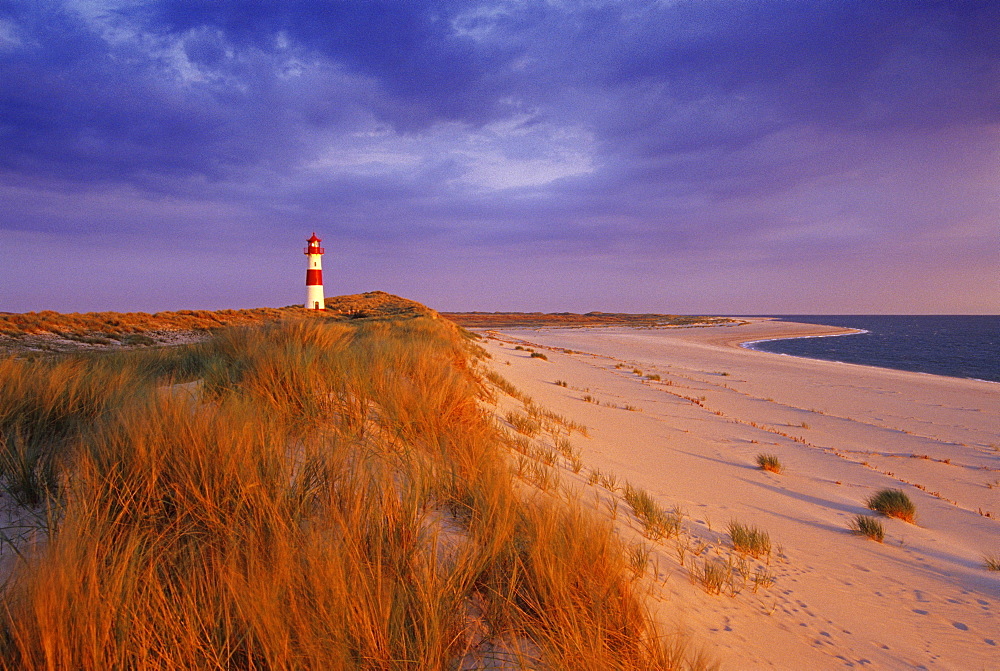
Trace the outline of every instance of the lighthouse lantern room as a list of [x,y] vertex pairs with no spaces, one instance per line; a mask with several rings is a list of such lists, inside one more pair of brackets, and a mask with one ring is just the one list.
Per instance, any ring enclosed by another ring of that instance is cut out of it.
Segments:
[[314,233],[307,241],[308,245],[303,251],[307,255],[306,296],[305,309],[325,310],[325,302],[322,275],[321,257],[325,251],[320,245],[321,239]]

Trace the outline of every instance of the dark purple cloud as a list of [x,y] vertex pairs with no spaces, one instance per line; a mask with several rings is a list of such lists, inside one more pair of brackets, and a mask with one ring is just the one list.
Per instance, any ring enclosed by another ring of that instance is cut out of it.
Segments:
[[[337,249],[352,249],[351,276],[404,292],[410,286],[440,308],[546,307],[556,309],[577,295],[580,309],[650,309],[737,312],[750,303],[765,312],[768,297],[733,292],[733,286],[760,288],[784,273],[786,287],[775,294],[774,312],[813,302],[820,313],[846,304],[829,278],[809,283],[809,272],[840,266],[844,275],[914,277],[914,264],[928,268],[920,291],[902,292],[900,279],[874,304],[931,310],[1000,310],[1000,296],[961,298],[954,276],[978,272],[1000,251],[996,176],[1000,89],[1000,5],[977,2],[821,2],[701,0],[565,3],[530,0],[470,2],[196,1],[43,0],[0,3],[0,248],[5,256],[22,256],[39,241],[71,259],[79,244],[101,269],[73,300],[49,296],[5,262],[3,309],[187,306],[223,307],[244,291],[244,304],[281,304],[298,291],[296,275],[279,292],[275,272],[252,274],[224,299],[200,296],[205,261],[223,240],[246,239],[264,263],[298,247],[298,238],[316,228]],[[133,306],[112,279],[117,243],[139,237],[156,241],[157,256],[144,265],[159,287],[155,300],[138,295]],[[539,288],[524,296],[498,275],[506,267]],[[647,282],[646,304],[609,290]],[[699,298],[681,271],[711,273]],[[658,267],[669,282],[652,282],[649,267]]]

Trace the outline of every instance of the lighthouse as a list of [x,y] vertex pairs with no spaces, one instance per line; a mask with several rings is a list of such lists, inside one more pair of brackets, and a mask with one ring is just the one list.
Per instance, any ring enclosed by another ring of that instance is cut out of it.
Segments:
[[321,257],[325,251],[320,245],[321,239],[314,234],[307,240],[308,246],[303,250],[307,256],[306,297],[305,308],[310,309],[323,310],[325,308],[321,261]]

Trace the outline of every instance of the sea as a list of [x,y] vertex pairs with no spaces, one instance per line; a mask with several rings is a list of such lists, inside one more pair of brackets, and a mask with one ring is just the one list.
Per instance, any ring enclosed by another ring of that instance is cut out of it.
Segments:
[[1000,315],[977,316],[829,315],[767,315],[789,321],[845,327],[863,330],[860,334],[761,341],[745,344],[752,349],[809,358],[859,364],[963,378],[1000,382]]

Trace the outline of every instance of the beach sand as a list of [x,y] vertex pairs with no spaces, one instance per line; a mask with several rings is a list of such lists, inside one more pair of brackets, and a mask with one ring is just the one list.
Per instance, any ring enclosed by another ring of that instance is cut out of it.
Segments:
[[[863,668],[1000,669],[1000,574],[983,568],[983,554],[1000,554],[1000,391],[999,384],[777,355],[738,347],[741,341],[796,335],[839,333],[845,329],[751,319],[742,325],[668,329],[588,328],[482,331],[494,368],[539,404],[587,426],[589,437],[572,436],[586,466],[577,476],[566,470],[563,479],[599,508],[600,487],[586,484],[586,474],[594,468],[650,492],[662,507],[684,509],[688,551],[681,566],[676,541],[647,542],[660,615],[667,625],[688,631],[729,669],[816,669]],[[732,557],[726,527],[734,519],[767,530],[775,547],[768,567],[775,584],[755,592],[748,586],[735,596],[709,594],[689,580],[689,568],[708,557]],[[916,525],[881,517],[887,534],[883,545],[851,533],[848,526],[856,514],[870,514],[865,499],[882,488],[901,488],[917,506]],[[755,465],[759,453],[777,454],[785,469],[780,475],[763,471]],[[623,501],[615,514],[627,537],[635,523]],[[532,347],[549,359],[532,358],[514,346]],[[705,544],[700,558],[691,554]]]

